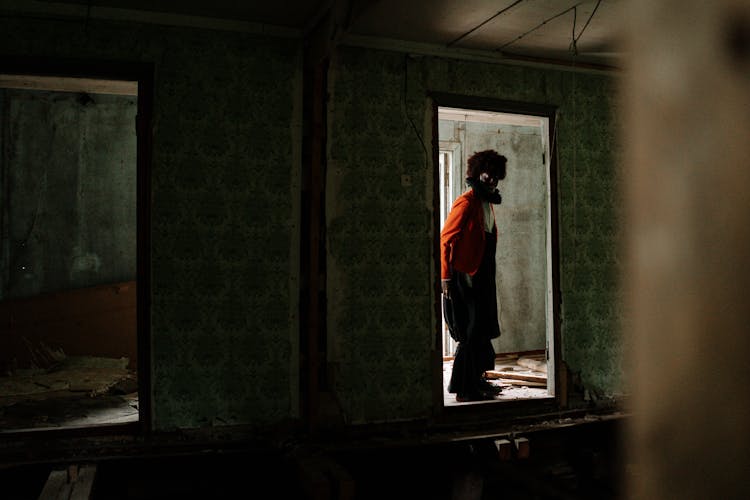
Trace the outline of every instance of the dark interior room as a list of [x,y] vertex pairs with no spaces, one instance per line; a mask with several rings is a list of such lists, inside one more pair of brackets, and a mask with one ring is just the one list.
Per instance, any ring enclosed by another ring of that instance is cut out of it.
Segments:
[[[740,388],[750,374],[750,340],[744,320],[750,292],[750,189],[750,7],[745,1],[551,0],[290,0],[279,2],[128,0],[12,0],[0,2],[0,498],[9,500],[201,498],[380,499],[725,499],[750,497],[750,396]],[[476,206],[483,245],[481,265],[461,270],[462,240],[450,240],[466,206]],[[470,308],[467,330],[486,332],[480,364],[477,337],[463,336],[462,304]],[[481,377],[481,389],[457,389],[464,377]],[[479,158],[502,159],[502,175],[483,162]]]

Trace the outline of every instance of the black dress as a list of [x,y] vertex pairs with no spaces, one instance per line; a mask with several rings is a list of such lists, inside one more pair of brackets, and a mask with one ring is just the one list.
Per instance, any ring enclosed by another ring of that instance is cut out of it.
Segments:
[[491,340],[500,335],[497,313],[495,273],[496,227],[492,232],[485,232],[485,248],[479,270],[474,276],[458,272],[454,273],[451,291],[451,297],[456,328],[460,330],[460,337],[466,339],[459,342],[456,349],[448,391],[457,395],[473,397],[480,394],[482,377],[485,371],[495,369],[495,353]]

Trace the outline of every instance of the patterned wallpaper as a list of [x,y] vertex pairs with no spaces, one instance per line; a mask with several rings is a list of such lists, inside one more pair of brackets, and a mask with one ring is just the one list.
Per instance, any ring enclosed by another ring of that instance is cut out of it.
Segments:
[[299,176],[301,133],[301,51],[298,41],[218,31],[96,21],[48,21],[3,17],[0,21],[0,55],[29,56],[155,63],[154,133],[152,175],[152,324],[155,429],[168,429],[230,424],[278,422],[298,415],[298,348]]
[[[423,414],[431,405],[431,347],[434,342],[431,285],[431,204],[426,195],[431,190],[424,149],[403,112],[403,56],[387,52],[367,52],[344,49],[333,66],[329,126],[329,162],[327,171],[328,263],[328,328],[329,360],[335,368],[334,384],[345,414],[353,422],[414,418]],[[412,113],[419,131],[423,130],[421,112]],[[411,185],[402,186],[402,175],[411,176]]]
[[[426,417],[431,405],[430,355],[434,343],[432,225],[431,122],[425,120],[428,90],[558,106],[559,170],[563,358],[588,388],[606,395],[620,392],[622,344],[619,337],[617,232],[619,217],[615,163],[616,138],[612,117],[614,102],[613,81],[606,76],[424,57],[412,58],[403,53],[343,47],[332,64],[327,197],[328,241],[329,360],[335,369],[334,385],[349,422],[371,422]],[[411,184],[402,185],[402,175],[411,175]]]
[[[154,62],[156,73],[152,190],[152,325],[155,428],[164,429],[247,423],[271,423],[298,416],[298,351],[299,179],[301,135],[301,48],[296,40],[264,38],[248,34],[124,23],[32,20],[0,18],[0,55]],[[327,180],[329,345],[333,382],[348,423],[394,421],[424,417],[431,412],[431,350],[434,346],[432,234],[432,186],[429,123],[425,123],[426,92],[430,90],[560,105],[559,136],[564,358],[589,387],[609,394],[619,390],[621,378],[616,282],[617,260],[615,241],[619,217],[615,175],[611,80],[607,77],[425,57],[414,60],[395,52],[343,48],[332,66],[329,118],[329,159]]]

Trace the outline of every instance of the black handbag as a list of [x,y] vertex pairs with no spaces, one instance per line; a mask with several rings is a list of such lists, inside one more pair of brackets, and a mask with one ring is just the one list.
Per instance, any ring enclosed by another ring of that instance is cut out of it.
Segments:
[[459,327],[459,321],[457,321],[459,315],[455,309],[453,300],[444,294],[442,296],[442,301],[443,315],[451,337],[457,342],[464,342],[466,339],[466,329]]

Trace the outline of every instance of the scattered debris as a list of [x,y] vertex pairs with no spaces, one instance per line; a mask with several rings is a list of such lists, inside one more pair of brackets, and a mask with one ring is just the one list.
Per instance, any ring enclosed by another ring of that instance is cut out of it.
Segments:
[[547,374],[547,362],[543,360],[536,359],[531,357],[520,357],[516,362],[519,366],[527,368],[531,370]]
[[[503,389],[501,393],[495,397],[495,400],[511,400],[532,399],[548,397],[546,373],[540,370],[534,370],[526,366],[522,366],[517,362],[523,359],[535,361],[534,366],[540,368],[543,363],[546,370],[546,357],[544,351],[539,352],[519,353],[504,353],[496,355],[495,369],[485,372],[486,378]],[[452,358],[444,360],[443,369],[445,404],[454,404],[455,396],[446,392],[452,369]]]
[[0,428],[6,429],[17,428],[57,427],[69,425],[130,422],[138,419],[138,399],[137,374],[128,368],[129,358],[107,358],[88,356],[70,356],[59,360],[56,364],[45,369],[39,367],[22,370],[15,370],[11,376],[0,377]]
[[42,341],[38,341],[40,345],[36,346],[25,337],[22,338],[29,352],[32,368],[48,369],[63,361],[66,357],[64,351],[60,348],[55,349],[48,346]]
[[103,369],[119,369],[126,370],[129,363],[129,358],[125,357],[117,358],[112,358],[88,356],[70,356],[65,359],[64,366],[66,368]]

